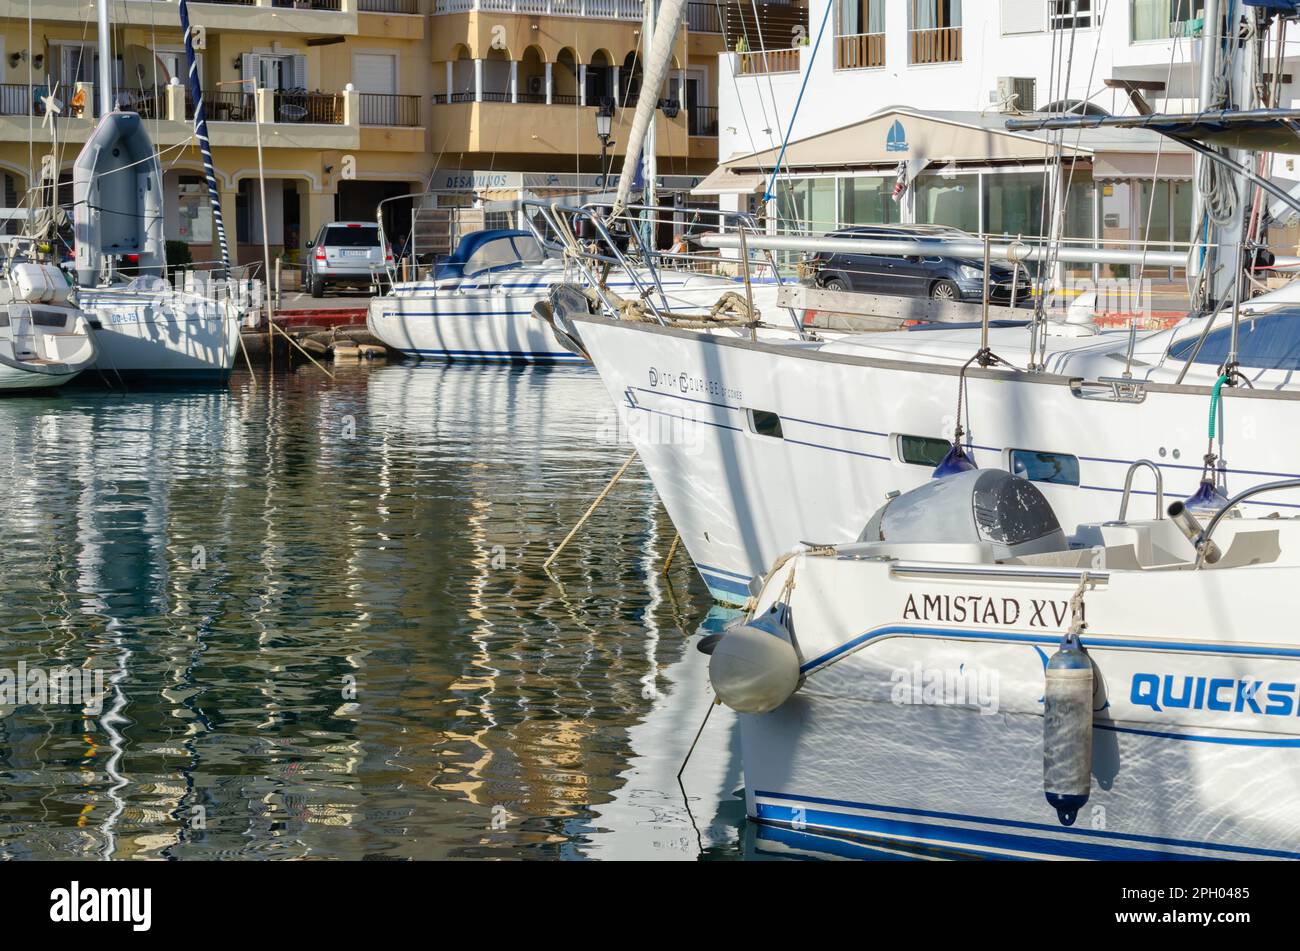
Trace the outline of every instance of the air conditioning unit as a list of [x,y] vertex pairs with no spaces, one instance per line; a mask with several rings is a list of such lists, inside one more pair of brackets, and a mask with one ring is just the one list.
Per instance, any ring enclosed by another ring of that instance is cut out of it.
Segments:
[[1034,111],[1036,106],[1036,79],[1032,77],[998,77],[996,90],[990,97],[997,105],[999,112],[1005,113]]

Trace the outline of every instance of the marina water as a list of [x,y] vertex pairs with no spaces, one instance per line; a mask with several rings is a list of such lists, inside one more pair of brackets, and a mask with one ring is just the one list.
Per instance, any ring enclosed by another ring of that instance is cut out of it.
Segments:
[[[636,464],[547,575],[540,565],[630,452],[600,381],[591,370],[378,365],[340,368],[335,383],[311,369],[256,379],[237,372],[229,390],[121,394],[82,389],[0,400],[0,442],[9,461],[0,553],[0,687],[0,775],[5,785],[0,857],[134,858],[736,857],[763,853],[745,828],[739,759],[726,709],[715,712],[680,787],[675,776],[711,699],[693,634],[708,620],[709,598],[682,551],[663,573],[674,530]],[[41,696],[21,689],[60,669],[92,670],[103,688],[100,698]]]

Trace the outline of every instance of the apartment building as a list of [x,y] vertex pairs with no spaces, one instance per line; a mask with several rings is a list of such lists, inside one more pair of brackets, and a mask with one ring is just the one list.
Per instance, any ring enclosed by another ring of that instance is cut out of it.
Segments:
[[[642,4],[635,0],[198,0],[189,4],[219,187],[232,248],[241,262],[260,260],[262,236],[257,143],[260,134],[265,170],[267,236],[274,252],[294,261],[322,224],[334,220],[373,219],[379,201],[411,193],[427,204],[460,206],[594,189],[600,182],[602,146],[595,117],[602,107],[612,112],[607,164],[620,169],[625,128],[641,93]],[[0,1],[0,164],[6,209],[20,207],[53,147],[63,182],[91,129],[99,100],[96,7],[85,0]],[[216,259],[216,241],[192,125],[195,105],[190,96],[177,4],[172,0],[115,0],[110,6],[116,100],[144,116],[163,160],[168,239],[187,243],[196,262]],[[672,75],[662,94],[655,132],[662,182],[683,194],[717,165],[716,72],[724,43],[720,2],[699,2],[677,38]],[[398,199],[384,204],[389,233],[400,240],[408,228],[413,203]],[[52,93],[63,105],[55,121],[45,121],[44,97]]]
[[[1041,210],[1047,174],[1059,174],[1047,136],[1007,132],[1004,121],[1015,112],[1071,110],[1115,114],[1196,108],[1204,0],[810,0],[808,41],[782,48],[723,53],[719,58],[720,168],[700,189],[722,195],[726,207],[758,206],[785,146],[770,211],[788,226],[823,231],[848,224],[907,221],[945,223],[978,233],[1038,235],[1046,222]],[[1187,149],[1148,133],[1095,131],[1065,136],[1060,169],[1067,235],[1079,240],[1178,242],[1189,239],[1193,199],[1194,158]],[[1293,68],[1288,58],[1281,80],[1281,106],[1294,102]],[[1295,185],[1295,159],[1277,160],[1271,174]]]

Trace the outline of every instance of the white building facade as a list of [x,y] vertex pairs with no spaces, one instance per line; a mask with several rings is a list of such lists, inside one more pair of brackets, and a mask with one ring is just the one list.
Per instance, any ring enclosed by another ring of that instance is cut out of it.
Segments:
[[[976,233],[1035,234],[1039,216],[1030,212],[1041,199],[1043,172],[1053,164],[1046,146],[1040,158],[993,146],[1011,113],[1075,109],[1119,115],[1137,114],[1136,94],[1158,113],[1196,110],[1205,0],[810,0],[806,36],[796,36],[788,50],[739,50],[719,56],[719,152],[721,165],[746,180],[767,179],[755,192],[718,186],[723,208],[757,207],[768,188],[777,198],[767,211],[791,229],[825,232],[844,225],[902,221],[946,223]],[[1141,143],[1129,136],[1077,153],[1067,168],[1070,237],[1142,240],[1173,244],[1189,238],[1194,188],[1192,155],[1180,146],[1140,132]],[[931,120],[963,127],[967,146],[963,155],[918,155],[911,144],[918,121],[929,127]],[[1285,62],[1278,106],[1294,103],[1293,71],[1300,63],[1299,29],[1287,37]],[[1275,178],[1296,180],[1295,159],[1280,156],[1271,172]],[[877,143],[874,119],[896,111],[906,113],[889,120],[891,141]],[[860,161],[844,154],[855,129],[864,130]],[[899,200],[893,197],[901,161],[906,169],[907,189]]]

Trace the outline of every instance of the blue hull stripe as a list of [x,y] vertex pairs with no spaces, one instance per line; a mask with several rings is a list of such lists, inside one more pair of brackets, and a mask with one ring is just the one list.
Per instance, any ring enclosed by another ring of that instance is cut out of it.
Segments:
[[[762,791],[755,791],[755,796],[795,803],[791,806],[757,803],[758,820],[793,824],[796,809],[803,809],[803,821],[811,825],[892,836],[915,836],[977,848],[981,846],[1081,858],[1159,860],[1178,859],[1201,860],[1205,857],[1155,849],[1202,849],[1227,855],[1300,860],[1299,852],[1195,841],[987,817]],[[1017,830],[1041,832],[1055,837],[1050,838],[939,825],[921,820],[977,823]],[[897,819],[842,813],[837,809],[861,809],[893,814]],[[1153,846],[1155,850],[1112,845],[1104,840]],[[806,805],[825,806],[827,810],[807,809]]]
[[[985,640],[1056,646],[1060,641],[1060,635],[1039,635],[1006,631],[935,628],[900,625],[887,625],[866,632],[802,665],[801,672],[808,673],[847,653],[878,639],[897,635],[931,637],[964,640]],[[1087,647],[1109,647],[1123,649],[1238,655],[1295,659],[1300,658],[1300,648],[1277,647],[1168,641],[1149,641],[1134,639],[1090,635],[1085,638]]]
[[703,569],[699,569],[699,572],[711,591],[720,591],[727,594],[736,595],[741,599],[739,603],[743,603],[750,595],[748,585],[715,575]]

